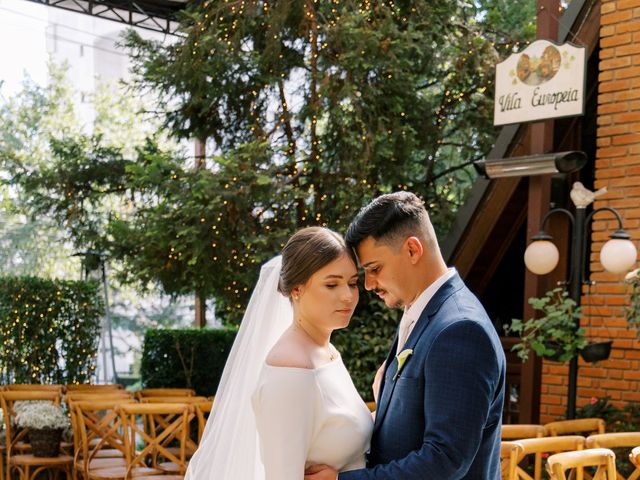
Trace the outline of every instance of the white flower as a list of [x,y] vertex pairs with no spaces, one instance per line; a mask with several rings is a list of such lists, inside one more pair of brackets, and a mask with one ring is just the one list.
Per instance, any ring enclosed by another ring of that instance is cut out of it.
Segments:
[[20,428],[41,429],[49,428],[54,429],[64,429],[69,427],[69,420],[62,410],[61,407],[50,402],[44,401],[26,401],[24,402],[16,402],[14,409],[16,412],[16,423]]
[[406,349],[402,351],[396,356],[398,363],[398,367],[396,373],[393,378],[394,382],[396,380],[400,373],[407,359],[413,354],[413,350],[411,349]]

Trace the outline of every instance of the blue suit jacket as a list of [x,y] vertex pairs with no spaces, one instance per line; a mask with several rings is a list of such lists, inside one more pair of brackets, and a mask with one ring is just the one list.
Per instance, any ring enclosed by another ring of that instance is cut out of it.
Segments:
[[398,361],[395,357],[397,338],[387,359],[386,369],[381,387],[367,468],[339,474],[339,480],[454,480],[458,479],[500,480],[499,456],[501,420],[504,398],[506,362],[499,338],[482,305],[456,274],[439,289],[421,314],[403,349],[414,349],[397,376]]

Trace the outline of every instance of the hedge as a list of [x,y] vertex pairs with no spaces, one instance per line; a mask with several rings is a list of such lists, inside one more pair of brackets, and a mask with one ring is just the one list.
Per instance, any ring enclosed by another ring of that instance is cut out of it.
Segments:
[[65,384],[79,382],[89,382],[94,373],[100,330],[100,320],[104,312],[102,299],[98,292],[99,285],[93,282],[54,280],[26,276],[22,277],[0,276],[0,383],[48,383]]
[[199,395],[210,396],[215,394],[221,377],[225,362],[236,335],[236,329],[227,328],[215,329],[203,329],[190,328],[186,329],[150,329],[146,331],[144,341],[141,365],[141,379],[143,388],[193,388]]

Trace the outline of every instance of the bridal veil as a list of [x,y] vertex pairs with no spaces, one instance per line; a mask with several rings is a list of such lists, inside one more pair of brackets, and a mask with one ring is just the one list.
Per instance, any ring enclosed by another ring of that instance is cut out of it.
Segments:
[[225,366],[216,395],[214,405],[198,449],[190,461],[186,474],[186,480],[261,480],[265,478],[263,465],[260,459],[257,430],[251,402],[251,397],[257,385],[258,378],[267,354],[284,331],[292,322],[292,310],[289,300],[277,291],[281,267],[281,257],[277,256],[262,266],[257,284],[252,294],[236,338]]

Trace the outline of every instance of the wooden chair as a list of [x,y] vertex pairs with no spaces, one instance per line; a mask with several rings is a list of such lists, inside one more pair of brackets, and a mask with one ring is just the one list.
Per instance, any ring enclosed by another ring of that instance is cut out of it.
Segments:
[[[140,404],[176,403],[180,403],[193,405],[196,410],[196,414],[190,416],[190,423],[195,419],[197,423],[192,431],[190,426],[190,431],[196,434],[189,435],[187,440],[186,453],[187,458],[191,458],[197,449],[204,427],[201,423],[207,423],[204,415],[208,414],[211,410],[212,400],[202,396],[183,397],[144,397],[139,400]],[[169,447],[172,453],[178,454],[177,448]],[[150,431],[151,425],[145,425],[145,431]],[[201,422],[200,415],[204,417]],[[146,420],[147,416],[142,419]],[[206,410],[206,414],[202,412]]]
[[53,384],[9,384],[5,386],[5,390],[10,391],[53,391],[62,394],[63,390],[63,385]]
[[[631,449],[640,445],[640,432],[621,432],[617,433],[610,433],[591,435],[586,440],[586,448],[606,448],[610,449],[617,448],[627,448]],[[637,480],[640,476],[640,469],[636,468],[626,479],[618,470],[617,475],[617,480]]]
[[[0,393],[0,406],[3,412],[5,431],[6,450],[5,454],[6,462],[6,479],[11,480],[13,471],[17,471],[20,480],[32,480],[45,471],[64,471],[69,479],[72,475],[72,466],[73,458],[68,455],[60,455],[56,457],[36,457],[24,447],[28,429],[19,429],[14,422],[15,413],[14,406],[17,401],[32,401],[39,400],[50,401],[55,404],[60,405],[60,393],[55,391],[13,391],[5,390]],[[22,443],[22,448],[16,448]]]
[[[124,472],[126,468],[126,453],[124,435],[124,427],[116,409],[122,404],[135,403],[130,397],[100,401],[96,400],[82,401],[72,401],[71,405],[74,411],[74,441],[75,445],[74,466],[75,470],[86,480],[108,478],[124,478]],[[122,469],[122,475],[111,476],[102,474],[103,470],[111,469]]]
[[197,394],[193,389],[187,388],[148,388],[135,392],[135,396],[139,399],[149,397],[157,397],[194,396]]
[[501,439],[506,441],[511,440],[517,440],[529,438],[540,438],[546,436],[546,430],[544,426],[537,424],[503,424],[501,432]]
[[203,403],[209,401],[207,397],[201,396],[160,396],[156,397],[144,397],[140,398],[139,403],[185,403],[190,404]]
[[110,390],[124,390],[123,386],[119,384],[67,384],[65,387],[67,392],[85,391],[85,393],[89,391],[102,392]]
[[[150,478],[154,480],[167,480],[171,478],[182,478],[186,472],[187,464],[186,458],[190,419],[194,416],[192,405],[184,403],[149,403],[145,404],[127,404],[119,406],[119,411],[125,430],[125,445],[128,457],[125,479],[136,477],[137,479]],[[148,466],[159,471],[160,475],[156,474],[146,475],[134,475],[134,471]],[[168,447],[175,441],[179,443],[177,447]],[[140,428],[141,424],[149,426],[145,428]]]
[[544,425],[548,436],[570,435],[581,434],[586,434],[585,436],[592,434],[604,434],[606,425],[603,419],[597,418],[581,418],[583,419],[564,420],[552,422]]
[[[522,450],[515,460],[516,465],[515,480],[541,480],[543,471],[542,460],[543,455],[567,451],[582,450],[585,443],[585,437],[575,435],[571,436],[545,437],[520,440],[516,442],[522,447]],[[533,476],[524,469],[523,463],[527,460],[531,459],[532,455],[534,460],[533,465]]]
[[135,400],[132,394],[123,390],[119,391],[114,390],[100,393],[93,392],[89,393],[79,392],[70,392],[63,396],[63,400],[66,405],[70,407],[73,402],[86,401],[91,401],[95,400],[100,401],[112,401],[116,402],[119,400]]
[[517,460],[523,454],[523,448],[519,443],[515,442],[502,441],[501,444],[500,456],[501,474],[501,480],[512,480],[516,479]]
[[[134,401],[132,393],[121,390],[115,390],[111,391],[106,391],[102,393],[94,392],[71,392],[66,394],[63,398],[64,403],[66,404],[70,413],[72,428],[76,431],[77,424],[75,423],[76,419],[76,412],[73,406],[75,402],[89,401],[112,402],[114,407],[120,403],[127,400]],[[74,447],[74,452],[77,451],[78,446],[79,436],[74,436],[76,443]],[[93,439],[89,442],[91,444],[97,440]]]
[[[22,384],[9,384],[4,386],[5,391],[30,392],[53,392],[59,395],[62,395],[64,386],[59,384]],[[71,443],[62,440],[61,445],[61,449],[64,454],[71,454]],[[26,453],[30,445],[20,442],[14,447],[22,453]],[[2,465],[0,465],[0,472],[2,472]]]
[[200,444],[208,418],[212,410],[213,406],[214,400],[207,400],[207,401],[194,404],[195,411],[198,422],[198,427],[197,440],[198,444]]
[[576,480],[582,480],[582,472],[585,467],[596,467],[596,470],[592,477],[593,480],[613,480],[616,478],[615,455],[611,450],[602,448],[565,452],[552,455],[548,458],[547,465],[547,470],[550,475],[551,480],[567,480],[566,470],[575,470],[576,476]]

